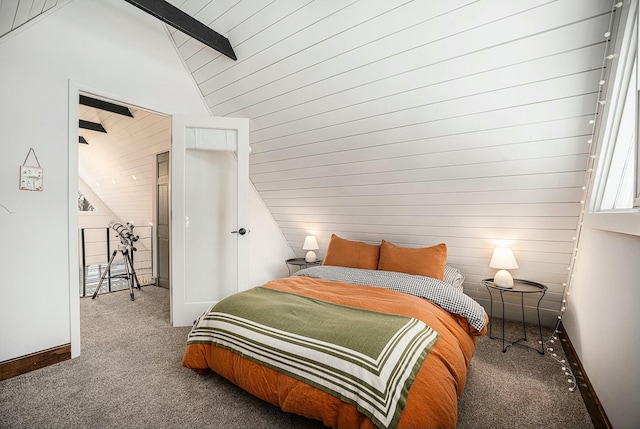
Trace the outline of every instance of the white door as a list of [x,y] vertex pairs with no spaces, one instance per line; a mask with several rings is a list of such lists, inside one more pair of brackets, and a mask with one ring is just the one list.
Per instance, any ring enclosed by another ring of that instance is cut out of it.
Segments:
[[248,288],[248,173],[249,165],[248,119],[204,117],[174,116],[172,124],[171,191],[171,319],[174,327],[192,325],[195,319],[219,300],[234,293]]

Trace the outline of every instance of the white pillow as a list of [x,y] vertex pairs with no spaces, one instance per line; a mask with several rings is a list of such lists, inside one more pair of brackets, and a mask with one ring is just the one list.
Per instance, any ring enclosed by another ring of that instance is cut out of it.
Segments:
[[444,277],[443,281],[450,284],[461,292],[463,291],[463,284],[465,277],[459,269],[450,265],[446,265],[444,272]]

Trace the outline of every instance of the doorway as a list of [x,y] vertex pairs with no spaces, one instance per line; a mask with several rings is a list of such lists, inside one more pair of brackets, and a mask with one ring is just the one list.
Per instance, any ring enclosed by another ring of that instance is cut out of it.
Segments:
[[[97,287],[101,285],[99,293],[128,289],[130,280],[125,273],[125,259],[117,252],[121,241],[119,234],[122,225],[137,238],[133,244],[131,252],[137,281],[142,286],[158,284],[161,276],[163,286],[168,287],[168,257],[169,235],[168,220],[169,153],[171,137],[171,117],[90,94],[80,93],[78,107],[79,126],[78,149],[78,197],[84,207],[91,206],[93,210],[78,212],[80,270],[80,296],[91,296]],[[159,214],[158,207],[166,211]],[[159,257],[164,258],[159,266]]]
[[[225,230],[238,240],[236,270],[237,290],[246,289],[248,282],[248,179],[249,119],[231,118],[215,118],[208,116],[186,117],[172,117],[137,108],[146,119],[120,136],[129,138],[128,142],[115,151],[120,156],[106,168],[98,163],[95,170],[80,163],[80,149],[86,144],[78,142],[79,119],[78,98],[83,94],[91,95],[92,90],[69,80],[69,151],[69,170],[68,185],[69,207],[69,285],[71,358],[80,356],[80,299],[77,290],[79,284],[78,267],[79,256],[77,243],[79,219],[76,202],[80,176],[85,177],[87,182],[101,189],[100,195],[110,194],[102,187],[114,186],[110,195],[117,193],[118,185],[128,185],[119,188],[120,192],[132,196],[131,187],[142,180],[130,168],[137,163],[131,161],[143,151],[153,154],[143,177],[151,176],[151,196],[128,198],[123,205],[127,207],[152,207],[153,214],[145,218],[131,212],[139,218],[131,217],[122,211],[122,207],[105,197],[105,202],[119,219],[139,225],[145,223],[146,218],[155,219],[156,195],[155,175],[156,155],[170,150],[170,168],[169,193],[173,194],[169,200],[171,210],[169,218],[180,222],[171,221],[171,242],[169,249],[171,292],[170,318],[174,326],[186,326],[192,323],[193,317],[182,310],[188,307],[192,310],[202,302],[192,303],[185,300],[194,291],[185,289],[186,270],[184,264],[186,227],[189,221],[184,212],[185,166],[186,147],[184,130],[176,134],[176,118],[181,130],[187,127],[198,133],[198,129],[210,129],[221,130],[237,135],[237,150],[227,147],[223,150],[233,152],[228,161],[237,161],[237,188],[238,194],[236,223],[232,230]],[[104,117],[106,134],[95,130],[84,136],[89,148],[93,140],[113,135],[113,124]],[[160,132],[167,131],[169,136],[164,147],[154,146],[152,140],[157,138],[156,134],[148,134],[149,138],[143,138],[151,127]],[[154,115],[165,118],[168,123],[163,127],[154,123]],[[175,138],[182,142],[177,145],[179,150],[175,150]],[[209,142],[205,137],[205,141],[196,140],[196,144]],[[141,201],[146,198],[153,199],[151,203]],[[176,318],[176,309],[179,309],[180,318]],[[209,287],[205,282],[196,286]],[[203,137],[208,136],[208,131],[204,131]]]

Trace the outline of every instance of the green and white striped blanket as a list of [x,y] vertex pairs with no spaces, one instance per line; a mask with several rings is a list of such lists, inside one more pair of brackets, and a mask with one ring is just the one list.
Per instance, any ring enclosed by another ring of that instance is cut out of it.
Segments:
[[382,313],[330,303],[299,295],[258,287],[225,298],[198,319],[189,336],[188,343],[211,343],[231,350],[249,359],[312,385],[353,405],[380,427],[393,428],[399,421],[409,389],[423,362],[438,338],[438,334],[423,322],[411,317]]

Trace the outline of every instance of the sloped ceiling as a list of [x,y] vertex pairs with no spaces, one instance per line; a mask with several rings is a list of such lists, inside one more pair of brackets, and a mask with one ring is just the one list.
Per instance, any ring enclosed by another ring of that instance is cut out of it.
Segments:
[[84,137],[89,144],[79,144],[79,175],[91,188],[117,217],[120,222],[130,222],[138,226],[147,226],[154,222],[153,215],[153,202],[155,187],[155,154],[170,150],[171,134],[171,121],[169,117],[128,106],[134,117],[129,117],[83,105],[79,105],[79,119],[100,124],[106,129],[107,133],[84,129],[80,129],[80,136]]
[[214,115],[251,117],[251,179],[291,245],[300,253],[305,234],[316,233],[323,254],[331,234],[378,244],[382,238],[402,246],[424,246],[447,242],[450,262],[466,272],[465,290],[481,300],[488,298],[479,281],[495,273],[487,266],[495,244],[510,243],[520,266],[515,276],[545,282],[550,289],[542,304],[544,316],[553,318],[569,276],[585,192],[593,118],[598,109],[599,84],[612,15],[612,1],[595,0],[448,1],[432,2],[399,0],[383,1],[215,1],[177,0],[172,3],[230,39],[239,61],[231,60],[176,31],[170,30],[179,52]]
[[37,17],[53,8],[59,4],[67,3],[70,0],[2,0],[0,3],[0,37],[18,28],[27,22]]
[[[450,263],[461,268],[466,276],[465,291],[485,304],[488,295],[479,282],[495,273],[488,265],[494,245],[510,243],[520,266],[514,276],[546,283],[550,287],[541,304],[542,316],[548,322],[555,319],[572,267],[589,170],[593,162],[588,144],[599,109],[603,59],[610,49],[607,36],[615,10],[612,0],[454,0],[444,1],[370,0],[292,1],[270,0],[173,0],[169,2],[230,39],[238,60],[234,61],[169,26],[167,30],[213,115],[251,118],[251,180],[294,250],[301,254],[304,235],[317,234],[322,257],[332,233],[351,239],[379,243],[381,238],[405,247],[447,243]],[[534,309],[534,300],[525,304]]]

